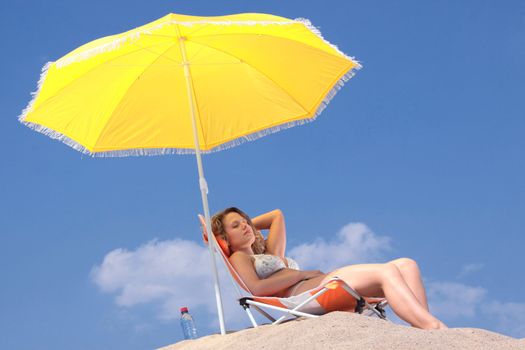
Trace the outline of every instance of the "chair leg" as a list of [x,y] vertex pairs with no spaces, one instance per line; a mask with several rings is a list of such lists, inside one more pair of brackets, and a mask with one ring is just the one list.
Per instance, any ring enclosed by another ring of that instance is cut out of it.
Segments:
[[310,314],[304,312],[296,311],[281,307],[274,306],[272,305],[259,303],[248,299],[247,303],[251,305],[256,305],[270,309],[276,310],[287,314],[291,314],[298,317],[302,316],[305,317],[319,317],[318,315]]
[[386,320],[386,313],[384,309],[384,308],[387,304],[387,302],[380,302],[382,303],[375,304],[375,305],[367,303],[365,304],[366,310],[362,310],[362,314],[366,316],[372,316],[374,315],[381,319]]
[[277,320],[268,313],[256,305],[252,305],[254,304],[250,305],[252,306],[263,315],[268,318],[271,322],[275,322]]
[[278,325],[279,324],[287,318],[288,314],[286,314],[282,316],[274,322],[271,324],[276,325]]
[[250,310],[249,311],[249,307],[244,307],[245,310],[254,328],[257,328],[258,326]]
[[376,304],[375,308],[380,314],[379,318],[386,320],[386,312],[384,308],[388,305],[388,303],[387,301],[383,301],[377,304]]

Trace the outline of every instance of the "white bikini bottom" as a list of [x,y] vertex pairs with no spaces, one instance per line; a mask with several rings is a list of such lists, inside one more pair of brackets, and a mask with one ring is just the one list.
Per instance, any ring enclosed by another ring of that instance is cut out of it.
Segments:
[[295,293],[299,286],[301,286],[305,281],[306,283],[306,280],[302,280],[298,282],[293,288],[290,292],[288,296],[290,297],[295,295]]

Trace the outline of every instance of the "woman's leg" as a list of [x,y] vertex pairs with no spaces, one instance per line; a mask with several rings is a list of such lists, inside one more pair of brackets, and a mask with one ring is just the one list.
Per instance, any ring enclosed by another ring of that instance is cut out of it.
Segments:
[[417,264],[413,259],[407,258],[402,258],[394,260],[388,262],[397,266],[406,283],[419,302],[427,311],[429,310],[428,305],[425,289],[423,285],[419,268]]
[[326,279],[335,276],[339,277],[359,293],[364,296],[384,296],[388,301],[392,309],[399,317],[415,327],[426,329],[436,329],[447,328],[444,324],[428,312],[420,303],[404,279],[402,274],[395,264],[385,263],[387,264],[368,264],[347,266],[330,273]]

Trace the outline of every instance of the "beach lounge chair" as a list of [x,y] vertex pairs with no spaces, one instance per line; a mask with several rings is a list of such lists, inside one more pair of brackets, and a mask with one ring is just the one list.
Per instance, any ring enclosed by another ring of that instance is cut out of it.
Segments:
[[[274,324],[280,324],[290,316],[301,317],[315,317],[333,311],[343,311],[354,312],[370,316],[376,316],[382,319],[386,319],[384,308],[387,304],[386,298],[367,298],[360,295],[341,279],[334,277],[324,284],[295,296],[287,297],[262,297],[253,295],[242,279],[228,260],[230,254],[228,244],[222,239],[215,236],[215,250],[221,257],[229,273],[238,296],[238,302],[246,312],[253,326],[257,328],[257,324],[250,310],[251,306]],[[285,313],[280,318],[276,319],[263,309],[268,309]],[[199,216],[203,230],[203,238],[207,244],[208,240],[203,217]]]

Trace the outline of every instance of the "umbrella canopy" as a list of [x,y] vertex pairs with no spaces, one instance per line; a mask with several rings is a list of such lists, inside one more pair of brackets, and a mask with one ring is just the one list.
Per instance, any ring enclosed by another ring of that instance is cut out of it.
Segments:
[[353,74],[353,69],[360,67],[358,63],[324,40],[308,20],[300,19],[294,20],[266,14],[243,14],[215,17],[199,17],[169,14],[153,22],[124,33],[105,37],[85,44],[44,68],[37,94],[20,119],[27,126],[61,140],[78,150],[94,156],[116,156],[175,153],[192,153],[195,149],[185,67],[189,67],[190,91],[193,97],[200,150],[207,152],[231,146],[300,123],[310,121],[318,115],[337,89]]
[[[305,19],[294,20],[265,14],[243,14],[215,17],[199,17],[170,14],[158,20],[127,32],[95,40],[80,47],[56,61],[48,63],[43,70],[37,93],[20,117],[20,121],[31,128],[57,139],[82,152],[95,156],[151,155],[175,153],[196,153],[200,186],[207,232],[211,232],[210,214],[207,198],[208,190],[202,166],[201,152],[208,152],[235,145],[296,124],[314,120],[359,64],[323,39],[318,31]],[[225,334],[221,297],[212,244],[218,245],[212,234],[210,253],[221,333]]]

